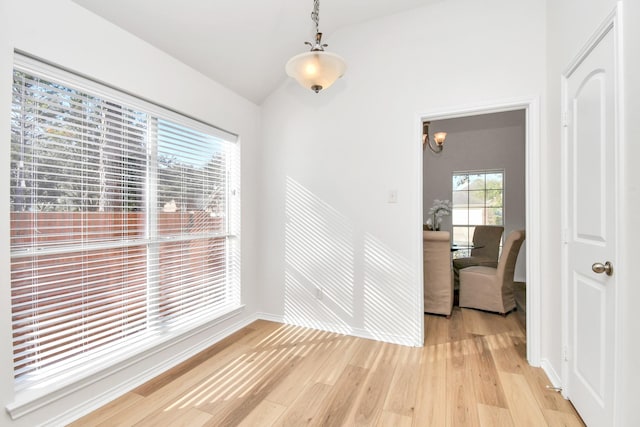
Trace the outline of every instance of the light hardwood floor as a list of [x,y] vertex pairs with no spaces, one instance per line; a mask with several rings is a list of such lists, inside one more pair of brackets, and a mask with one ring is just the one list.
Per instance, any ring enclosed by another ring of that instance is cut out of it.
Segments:
[[254,323],[191,359],[72,424],[79,426],[333,426],[584,426],[571,405],[558,394],[545,388],[549,382],[541,369],[529,367],[525,359],[525,334],[514,313],[504,316],[456,307],[451,318],[425,315],[425,348],[412,348],[264,321]]

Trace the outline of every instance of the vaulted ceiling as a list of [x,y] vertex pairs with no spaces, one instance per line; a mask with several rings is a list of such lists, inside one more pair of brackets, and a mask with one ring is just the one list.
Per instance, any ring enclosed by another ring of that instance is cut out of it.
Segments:
[[[285,78],[284,65],[289,58],[308,49],[303,43],[312,40],[314,29],[310,16],[314,0],[76,0],[72,1],[103,17],[118,26],[153,45],[253,102],[259,105]],[[329,50],[340,54],[340,46],[331,43],[331,34],[343,27],[444,0],[323,0],[320,4],[320,29],[324,34],[324,40],[330,44]]]

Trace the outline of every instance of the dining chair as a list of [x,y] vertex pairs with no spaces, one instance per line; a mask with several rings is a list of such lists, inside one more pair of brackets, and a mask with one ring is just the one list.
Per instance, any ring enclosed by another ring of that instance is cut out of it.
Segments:
[[459,273],[461,269],[472,266],[478,266],[497,267],[501,238],[504,231],[504,226],[480,225],[475,227],[473,238],[473,246],[469,257],[454,258],[453,262],[454,280],[455,288],[459,288]]
[[497,267],[479,266],[472,266],[460,270],[459,307],[475,308],[505,314],[514,309],[516,305],[514,295],[514,275],[517,258],[522,244],[525,239],[525,230],[515,230],[509,234],[502,251]]
[[448,317],[451,315],[453,304],[453,281],[451,264],[450,231],[423,231],[424,271],[424,312],[444,315]]

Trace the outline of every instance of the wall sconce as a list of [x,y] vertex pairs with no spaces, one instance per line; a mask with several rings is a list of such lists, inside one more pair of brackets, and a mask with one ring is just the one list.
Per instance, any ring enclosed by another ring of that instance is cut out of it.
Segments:
[[433,139],[435,146],[432,142],[429,137],[429,128],[430,122],[423,122],[423,151],[427,146],[435,153],[440,153],[443,149],[443,148],[447,133],[445,132],[437,132],[433,134]]

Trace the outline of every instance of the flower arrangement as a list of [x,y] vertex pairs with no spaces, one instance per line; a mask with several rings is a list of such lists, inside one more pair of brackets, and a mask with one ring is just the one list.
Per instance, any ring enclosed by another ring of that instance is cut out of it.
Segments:
[[442,221],[442,217],[446,216],[451,214],[452,208],[452,203],[448,200],[443,200],[435,199],[433,205],[428,213],[429,218],[427,219],[426,224],[428,229],[436,231],[440,229],[440,225]]

